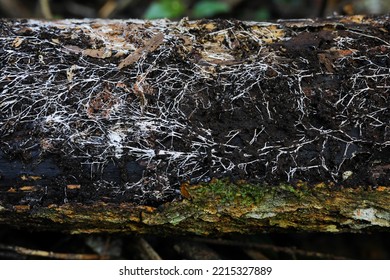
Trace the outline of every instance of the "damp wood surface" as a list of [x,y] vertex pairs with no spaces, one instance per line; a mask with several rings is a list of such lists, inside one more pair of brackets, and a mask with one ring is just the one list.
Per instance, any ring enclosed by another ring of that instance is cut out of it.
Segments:
[[390,20],[388,16],[353,16],[323,19],[283,20],[272,22],[245,22],[234,20],[167,21],[115,20],[0,20],[0,223],[39,230],[48,229],[72,232],[121,232],[195,234],[251,233],[273,231],[329,231],[334,232],[388,230],[390,221],[390,96]]

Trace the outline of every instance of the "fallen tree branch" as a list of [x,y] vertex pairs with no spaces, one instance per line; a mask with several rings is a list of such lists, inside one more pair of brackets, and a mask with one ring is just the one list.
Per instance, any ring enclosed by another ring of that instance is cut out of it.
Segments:
[[2,69],[0,78],[0,222],[39,229],[55,229],[74,232],[164,232],[205,234],[235,232],[258,232],[286,229],[313,231],[351,231],[387,229],[390,221],[389,206],[390,179],[389,72],[389,18],[356,16],[323,20],[280,21],[275,24],[221,20],[211,21],[171,21],[67,20],[57,21],[1,20],[0,37]]

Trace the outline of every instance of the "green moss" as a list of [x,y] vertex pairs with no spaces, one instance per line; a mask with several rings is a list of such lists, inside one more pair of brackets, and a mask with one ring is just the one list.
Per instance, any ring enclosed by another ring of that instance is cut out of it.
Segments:
[[256,185],[245,182],[238,182],[234,183],[226,179],[214,179],[209,183],[200,184],[195,186],[191,186],[189,190],[193,199],[196,204],[200,204],[207,201],[211,201],[217,204],[228,206],[233,205],[248,207],[259,204],[263,199],[266,193],[269,192],[269,188],[265,186]]
[[282,184],[278,187],[281,189],[289,192],[295,195],[296,197],[301,198],[305,196],[304,189],[305,191],[305,187],[300,189],[297,188],[291,185],[287,184]]

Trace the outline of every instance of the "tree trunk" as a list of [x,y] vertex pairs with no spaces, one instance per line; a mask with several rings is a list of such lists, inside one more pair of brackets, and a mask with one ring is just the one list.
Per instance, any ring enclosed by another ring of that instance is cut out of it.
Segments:
[[32,20],[0,20],[0,66],[0,223],[33,229],[50,229],[74,232],[156,232],[208,234],[235,232],[249,233],[279,230],[330,231],[335,232],[386,229],[390,228],[390,98],[389,17],[371,17],[356,16],[319,20],[279,21],[275,23],[244,22],[232,20],[197,21],[81,20],[42,21]]

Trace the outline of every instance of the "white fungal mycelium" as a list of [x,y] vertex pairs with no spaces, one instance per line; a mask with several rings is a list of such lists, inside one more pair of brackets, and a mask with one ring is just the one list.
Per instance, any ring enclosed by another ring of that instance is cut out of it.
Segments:
[[[106,21],[73,20],[46,22],[29,20],[11,23],[4,22],[0,40],[1,73],[0,78],[0,133],[3,138],[2,149],[9,148],[18,129],[33,130],[30,138],[25,138],[19,148],[26,150],[38,144],[43,155],[53,153],[77,160],[84,166],[100,165],[100,172],[109,161],[119,160],[135,161],[146,168],[138,181],[123,182],[125,189],[141,189],[145,192],[160,199],[185,180],[201,181],[214,176],[237,174],[260,181],[275,176],[284,181],[291,181],[295,178],[304,179],[307,174],[325,175],[335,181],[347,178],[342,166],[374,140],[366,136],[379,130],[382,136],[374,142],[378,150],[386,148],[390,145],[389,136],[390,43],[370,34],[371,45],[358,46],[356,34],[346,28],[343,36],[334,35],[329,42],[332,46],[330,63],[327,56],[319,57],[315,70],[308,58],[310,52],[304,53],[298,59],[283,57],[284,45],[291,37],[307,30],[297,28],[292,32],[281,24],[242,23],[226,21],[210,33],[185,20],[178,22],[160,21],[148,22],[146,29],[143,21]],[[328,126],[326,121],[316,122],[317,115],[314,103],[329,112],[332,124]],[[251,119],[242,120],[243,126],[233,124],[228,118],[237,119],[244,110],[252,110]],[[336,85],[335,79],[346,80],[337,87],[327,87],[328,81]],[[221,112],[207,119],[207,111]],[[292,118],[294,127],[282,127]],[[317,86],[309,83],[314,80],[323,82]],[[94,184],[98,187],[105,182],[97,180]],[[333,146],[338,146],[339,150],[328,150]],[[384,52],[373,52],[382,47]],[[350,72],[342,76],[345,68]],[[224,129],[215,130],[220,124]],[[248,55],[242,54],[246,48]]]

